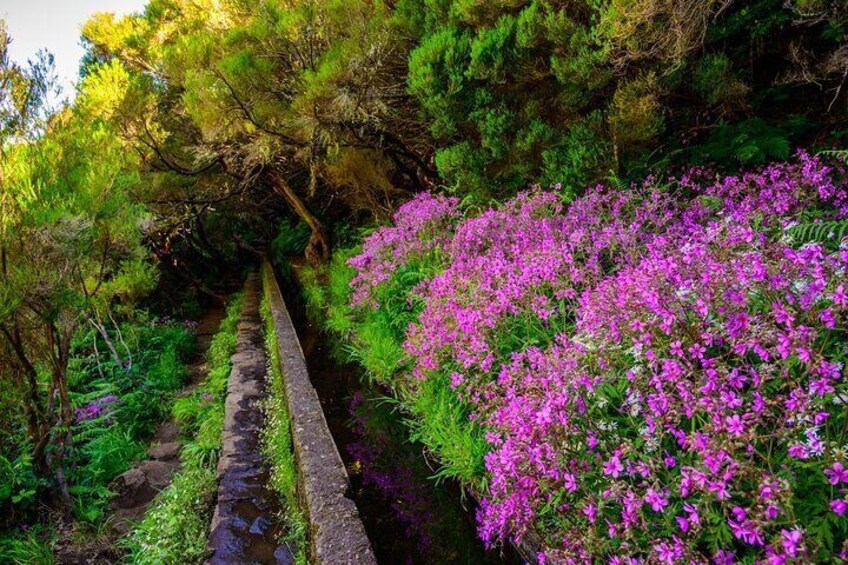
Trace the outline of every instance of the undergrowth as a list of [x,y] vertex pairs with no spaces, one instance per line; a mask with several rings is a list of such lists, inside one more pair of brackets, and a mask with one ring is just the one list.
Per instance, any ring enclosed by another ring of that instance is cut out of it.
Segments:
[[362,366],[371,381],[392,395],[410,432],[410,440],[421,442],[441,465],[434,475],[439,479],[456,478],[476,491],[483,491],[486,483],[484,460],[487,449],[482,429],[468,419],[468,407],[454,395],[447,379],[433,379],[423,382],[413,382],[408,377],[408,358],[403,348],[405,326],[414,320],[420,311],[419,306],[406,300],[410,289],[424,277],[424,272],[433,266],[409,266],[382,289],[381,308],[352,311],[350,283],[356,272],[346,262],[360,251],[357,246],[335,251],[329,264],[319,268],[303,267],[298,272],[309,316],[331,333],[342,346],[338,348],[344,361],[352,361]]
[[237,342],[237,326],[240,316],[242,301],[240,294],[227,306],[227,314],[214,338],[207,353],[207,377],[192,395],[179,399],[174,403],[173,416],[180,426],[181,434],[191,439],[185,443],[181,455],[182,466],[169,487],[160,494],[137,527],[123,542],[129,551],[128,563],[141,565],[169,563],[201,563],[206,555],[206,543],[216,487],[216,465],[220,453],[227,383],[231,367],[230,359],[235,351]]
[[[110,354],[100,334],[88,327],[74,338],[68,378],[75,419],[71,429],[73,442],[69,455],[68,477],[73,499],[74,539],[85,541],[103,529],[109,501],[114,495],[108,486],[114,478],[131,468],[134,462],[146,456],[146,442],[171,405],[172,396],[182,385],[186,376],[185,364],[194,348],[193,336],[183,324],[151,318],[141,310],[133,318],[120,324],[119,329],[110,331],[119,348],[117,360]],[[17,520],[24,526],[7,534],[0,533],[0,563],[51,564],[56,532],[39,524],[43,518],[38,503],[50,483],[36,472],[21,433],[5,439],[4,451],[0,456],[0,528],[5,520]]]
[[36,526],[25,531],[14,537],[8,537],[0,540],[0,557],[3,563],[18,565],[51,565],[55,562],[53,552],[55,533],[52,529]]
[[[264,326],[269,368],[268,376],[269,396],[265,405],[266,417],[266,424],[263,430],[263,451],[271,466],[270,486],[279,495],[282,503],[280,519],[285,529],[285,541],[293,550],[296,562],[300,565],[307,565],[307,522],[299,503],[297,491],[297,471],[294,453],[279,350],[277,346],[277,337],[268,297],[268,284],[263,284],[264,291],[260,310]],[[274,275],[269,271],[263,271],[264,280]]]

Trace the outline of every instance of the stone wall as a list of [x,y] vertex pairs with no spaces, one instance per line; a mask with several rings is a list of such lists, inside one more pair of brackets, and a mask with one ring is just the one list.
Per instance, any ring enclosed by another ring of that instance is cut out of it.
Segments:
[[348,495],[349,477],[329,430],[318,396],[310,380],[305,359],[289,313],[270,264],[266,261],[263,265],[262,274],[263,286],[268,298],[277,338],[287,400],[291,421],[293,442],[299,475],[299,492],[310,525],[310,560],[314,563],[330,565],[376,565],[376,560],[355,503]]

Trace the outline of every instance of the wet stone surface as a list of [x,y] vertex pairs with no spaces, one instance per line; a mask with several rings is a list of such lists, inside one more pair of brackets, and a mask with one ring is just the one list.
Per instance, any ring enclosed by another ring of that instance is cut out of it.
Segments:
[[226,403],[222,450],[218,465],[218,491],[217,504],[211,525],[209,541],[211,556],[206,563],[211,565],[293,563],[292,553],[286,545],[278,542],[281,532],[274,518],[278,511],[278,499],[267,486],[269,473],[261,452],[261,431],[264,421],[261,405],[266,396],[265,387],[267,364],[259,309],[260,297],[260,285],[258,276],[252,273],[246,281],[236,352],[233,356]]
[[356,505],[350,496],[350,481],[342,459],[332,437],[317,393],[310,379],[303,351],[271,266],[266,263],[264,269],[270,307],[276,331],[287,401],[291,420],[293,441],[299,474],[298,490],[306,510],[310,529],[310,562],[330,565],[376,565],[376,560]]

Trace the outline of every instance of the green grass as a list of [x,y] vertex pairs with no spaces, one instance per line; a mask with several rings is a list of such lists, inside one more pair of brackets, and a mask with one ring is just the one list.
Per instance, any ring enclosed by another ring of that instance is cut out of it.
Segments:
[[341,337],[347,337],[355,328],[353,317],[348,305],[351,293],[349,283],[356,272],[345,263],[356,252],[358,248],[350,248],[335,251],[329,264],[320,268],[304,267],[298,270],[297,275],[302,287],[304,301],[306,305],[307,313],[311,319],[322,320],[324,327]]
[[53,565],[55,561],[53,554],[53,545],[56,534],[51,530],[46,530],[40,527],[35,527],[23,532],[19,536],[0,539],[0,563],[12,565]]
[[173,482],[159,497],[154,505],[146,514],[139,526],[126,542],[130,552],[127,563],[156,565],[184,563],[201,563],[206,555],[206,545],[213,501],[217,483],[215,467],[188,463],[174,478]]
[[450,387],[447,376],[441,375],[416,383],[415,387],[401,395],[401,402],[406,411],[412,415],[406,421],[410,429],[410,439],[424,444],[437,459],[441,465],[435,476],[439,478],[454,478],[469,486],[476,492],[484,492],[486,484],[484,458],[489,449],[482,428],[468,419],[468,408]]
[[397,385],[398,368],[405,365],[406,355],[401,342],[396,338],[392,331],[375,316],[368,316],[352,333],[353,338],[348,349],[351,359],[361,365],[372,379],[381,384],[393,387]]
[[237,342],[237,326],[240,316],[242,301],[239,295],[228,306],[227,315],[213,339],[207,354],[207,377],[192,395],[177,400],[172,408],[175,419],[181,426],[181,435],[192,438],[184,444],[181,456],[182,466],[169,487],[159,495],[138,526],[122,543],[129,549],[128,563],[140,565],[182,564],[201,563],[206,556],[206,544],[216,488],[216,467],[221,445],[227,382],[231,368],[230,358],[235,351]]
[[350,305],[350,282],[355,273],[345,262],[359,250],[351,248],[337,251],[328,265],[317,269],[306,267],[298,272],[307,305],[307,313],[340,343],[348,361],[352,361],[363,367],[368,378],[391,393],[409,429],[410,439],[421,442],[441,466],[434,476],[456,478],[480,493],[485,487],[484,458],[489,449],[480,427],[469,420],[467,408],[457,397],[446,378],[436,377],[419,382],[410,376],[408,356],[403,348],[404,333],[409,323],[417,319],[418,309],[408,307],[409,290],[427,275],[432,267],[425,264],[406,266],[377,291],[381,307],[377,309],[352,309]]
[[[265,290],[261,306],[261,313],[264,325],[269,365],[269,397],[265,406],[267,419],[263,434],[263,450],[267,459],[271,464],[270,486],[280,496],[283,506],[280,518],[285,530],[285,539],[295,551],[296,562],[300,565],[307,565],[307,532],[308,528],[306,518],[300,506],[297,491],[298,478],[283,380],[282,367],[277,344],[277,337],[270,309],[267,284],[262,284]],[[269,271],[263,271],[263,280],[274,275]]]

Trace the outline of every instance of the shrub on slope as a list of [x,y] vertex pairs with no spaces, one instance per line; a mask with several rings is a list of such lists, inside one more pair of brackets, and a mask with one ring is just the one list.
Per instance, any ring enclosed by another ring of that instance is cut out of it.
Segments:
[[[542,538],[541,560],[584,562],[601,556],[614,562],[664,562],[834,560],[845,551],[846,519],[845,379],[848,246],[844,240],[795,241],[789,236],[799,221],[845,221],[848,208],[844,174],[803,153],[795,161],[717,180],[697,169],[672,182],[648,181],[623,192],[597,188],[566,206],[554,192],[530,191],[496,209],[460,214],[456,200],[423,195],[400,209],[392,226],[379,229],[365,241],[362,254],[352,259],[354,302],[362,319],[396,312],[412,322],[404,331],[408,370],[395,373],[389,383],[404,395],[426,431],[428,413],[414,410],[417,393],[433,395],[434,382],[468,410],[466,427],[479,429],[488,445],[479,533],[490,542],[533,535]],[[439,454],[449,449],[450,437],[439,436],[431,446]]]

